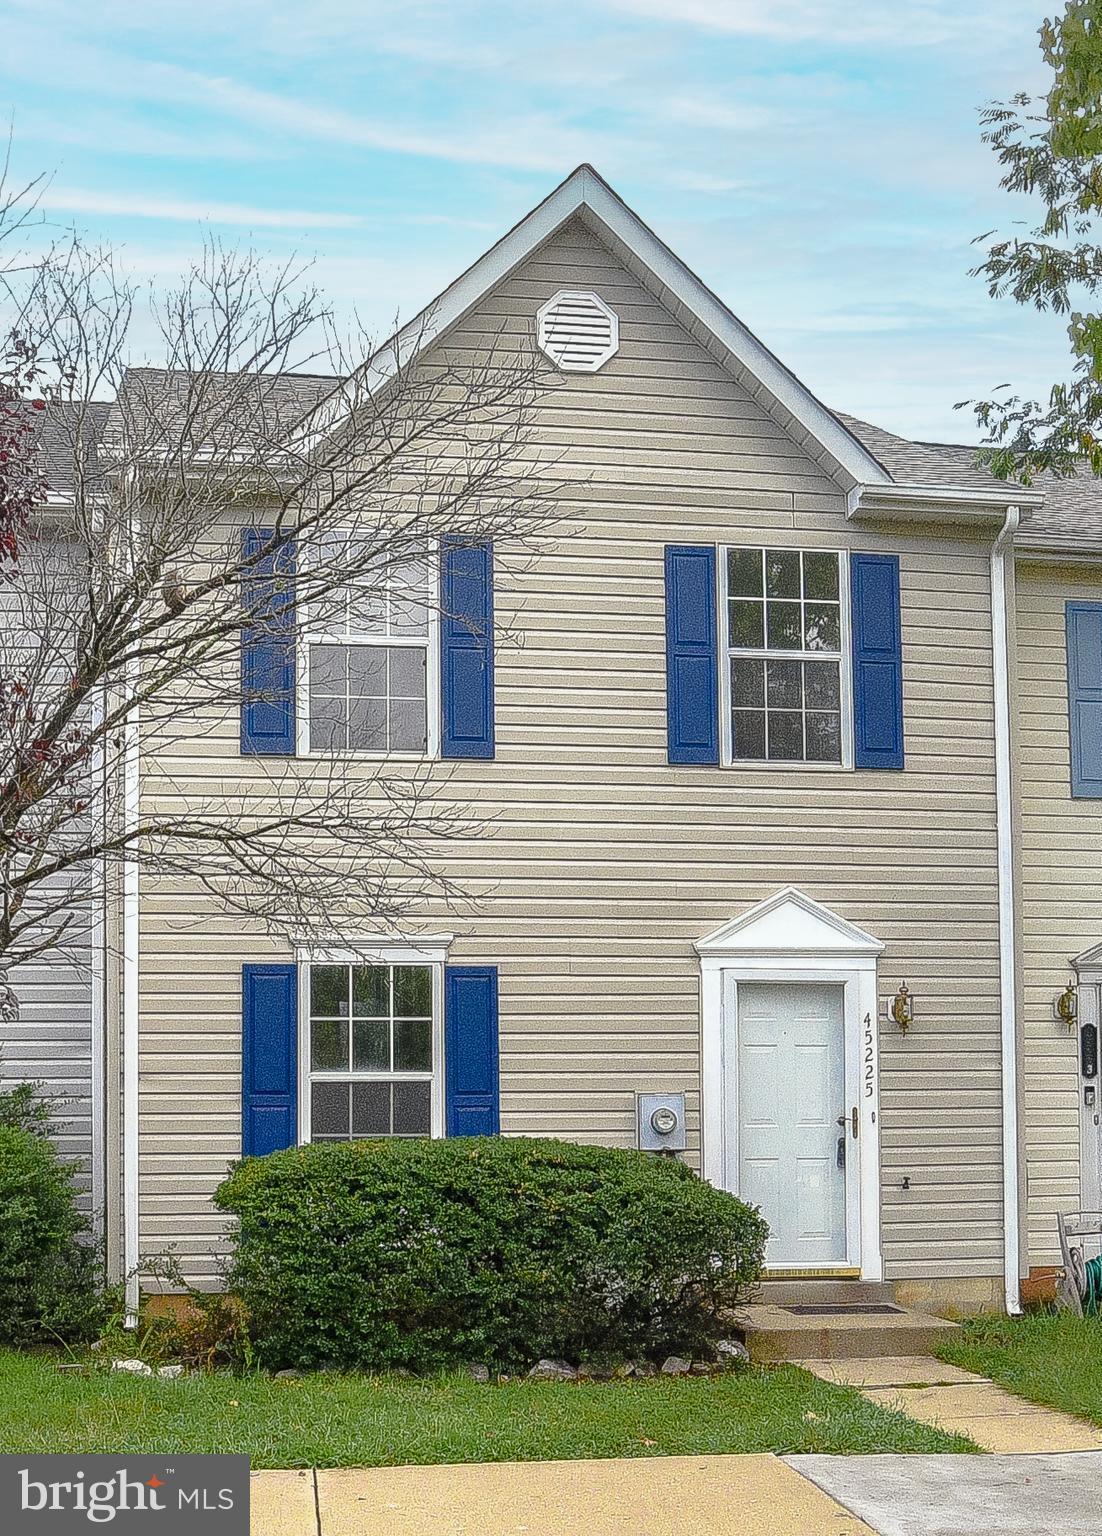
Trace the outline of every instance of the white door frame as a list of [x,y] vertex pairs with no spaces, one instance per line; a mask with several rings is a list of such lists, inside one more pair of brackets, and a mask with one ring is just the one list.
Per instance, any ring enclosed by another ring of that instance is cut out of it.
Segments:
[[846,1114],[857,1108],[859,1136],[847,1139],[847,1266],[859,1268],[862,1279],[877,1281],[883,1277],[880,1232],[880,1187],[877,959],[884,945],[795,889],[789,887],[695,944],[701,964],[701,1095],[702,1173],[711,1183],[737,1194],[738,1106],[738,982],[828,983],[842,986],[845,1041]]
[[1076,958],[1072,963],[1078,982],[1079,1017],[1073,1033],[1075,1040],[1075,1073],[1079,1122],[1080,1186],[1080,1209],[1085,1210],[1102,1210],[1102,1139],[1096,1117],[1102,1110],[1102,1076],[1094,1078],[1095,1104],[1092,1108],[1085,1104],[1085,1083],[1082,1076],[1082,1063],[1079,1030],[1082,1025],[1092,1022],[1102,1034],[1102,946],[1096,946]]

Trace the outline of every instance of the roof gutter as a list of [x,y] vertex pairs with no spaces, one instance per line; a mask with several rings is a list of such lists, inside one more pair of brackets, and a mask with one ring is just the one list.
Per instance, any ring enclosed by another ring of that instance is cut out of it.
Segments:
[[980,523],[997,522],[1002,528],[1009,511],[1043,504],[1044,494],[1014,486],[1012,506],[1009,500],[1009,488],[965,487],[890,482],[857,484],[847,495],[847,516],[850,520],[866,517],[884,520]]
[[1003,525],[992,547],[990,559],[996,789],[996,819],[1001,1047],[1004,1274],[1006,1310],[1012,1315],[1020,1313],[1020,1198],[1016,976],[1015,888],[1010,695],[1010,637],[1006,585],[1008,572],[1013,573],[1013,539],[1020,522],[1020,507],[1007,506]]

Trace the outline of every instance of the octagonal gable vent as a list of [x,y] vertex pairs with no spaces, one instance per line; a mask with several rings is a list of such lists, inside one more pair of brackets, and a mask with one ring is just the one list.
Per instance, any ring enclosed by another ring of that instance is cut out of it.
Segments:
[[568,371],[595,372],[618,351],[618,317],[594,292],[560,291],[541,307],[538,313],[538,342],[540,347],[561,370]]

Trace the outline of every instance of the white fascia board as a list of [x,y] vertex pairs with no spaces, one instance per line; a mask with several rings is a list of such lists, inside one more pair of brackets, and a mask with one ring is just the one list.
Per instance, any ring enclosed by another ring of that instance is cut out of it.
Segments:
[[407,367],[422,349],[438,339],[501,280],[575,214],[583,210],[632,251],[662,285],[713,334],[719,343],[817,442],[853,481],[891,484],[885,468],[610,188],[591,167],[584,164],[449,286],[442,294],[374,353],[344,394],[339,393],[320,408],[306,436],[316,442],[333,430],[362,392],[376,394],[402,367]]
[[1017,485],[1007,484],[1006,488],[959,487],[889,482],[855,485],[847,496],[847,517],[852,520],[865,516],[882,520],[886,519],[958,522],[981,522],[989,520],[1001,528],[1009,506],[1041,506],[1044,501],[1043,493],[1028,491]]
[[1016,562],[1061,565],[1083,565],[1096,567],[1102,563],[1102,551],[1097,544],[1089,544],[1085,539],[1033,537],[1028,534],[1014,538],[1014,551]]

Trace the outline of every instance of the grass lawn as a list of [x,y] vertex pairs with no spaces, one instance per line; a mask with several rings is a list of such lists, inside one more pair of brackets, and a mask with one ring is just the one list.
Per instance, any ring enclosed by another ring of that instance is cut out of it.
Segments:
[[937,1349],[940,1358],[990,1377],[1008,1390],[1037,1403],[1067,1411],[1102,1425],[1102,1318],[1079,1319],[1066,1312],[1055,1314],[1030,1314],[1018,1319],[984,1318],[964,1322],[960,1332]]
[[0,1351],[0,1452],[248,1452],[257,1468],[548,1459],[734,1452],[911,1452],[976,1450],[968,1440],[922,1425],[791,1367],[723,1376],[599,1384],[510,1383],[486,1386],[456,1375],[427,1380],[327,1374],[278,1381],[263,1375],[208,1375],[165,1381],[108,1372],[98,1366],[61,1372],[54,1357]]

